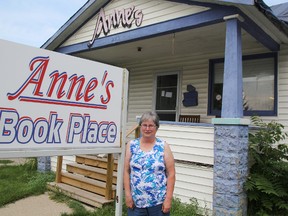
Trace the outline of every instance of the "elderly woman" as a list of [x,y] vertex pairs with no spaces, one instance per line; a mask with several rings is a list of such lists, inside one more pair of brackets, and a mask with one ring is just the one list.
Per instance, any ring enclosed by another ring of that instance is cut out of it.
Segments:
[[153,112],[145,112],[141,117],[139,124],[141,128],[141,137],[130,141],[127,145],[125,158],[124,177],[124,182],[126,202],[128,209],[128,216],[169,216],[173,194],[175,179],[175,172],[174,157],[168,144],[155,136],[159,126],[159,118],[157,114]]

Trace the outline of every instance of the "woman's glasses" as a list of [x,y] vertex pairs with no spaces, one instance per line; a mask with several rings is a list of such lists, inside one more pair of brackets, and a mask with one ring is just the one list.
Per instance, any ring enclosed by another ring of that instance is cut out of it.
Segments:
[[156,127],[156,125],[151,125],[141,124],[142,129],[143,128],[147,128],[151,129]]

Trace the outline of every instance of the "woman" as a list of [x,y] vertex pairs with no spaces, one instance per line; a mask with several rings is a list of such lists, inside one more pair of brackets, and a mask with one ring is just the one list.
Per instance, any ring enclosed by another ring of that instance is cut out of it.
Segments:
[[141,137],[130,141],[127,145],[124,170],[124,182],[126,202],[128,209],[128,216],[136,216],[140,215],[155,216],[169,216],[173,195],[175,180],[175,172],[174,157],[168,144],[155,136],[159,126],[159,118],[157,114],[153,112],[145,112],[141,117],[139,124],[141,128]]

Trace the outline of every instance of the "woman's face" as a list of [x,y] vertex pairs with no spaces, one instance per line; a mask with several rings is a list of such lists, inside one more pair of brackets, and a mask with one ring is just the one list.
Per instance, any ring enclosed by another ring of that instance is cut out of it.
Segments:
[[148,138],[155,138],[156,132],[157,132],[157,128],[154,122],[155,121],[150,120],[146,120],[142,122],[141,127],[141,132],[143,137]]

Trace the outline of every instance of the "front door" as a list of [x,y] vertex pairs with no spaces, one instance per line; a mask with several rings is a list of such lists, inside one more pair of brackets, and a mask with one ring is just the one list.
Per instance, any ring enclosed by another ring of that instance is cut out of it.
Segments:
[[156,112],[159,116],[161,121],[175,121],[176,119],[177,114],[178,98],[178,81],[179,77],[178,73],[168,73],[170,74],[166,74],[156,75],[156,89],[155,106],[155,110]]

